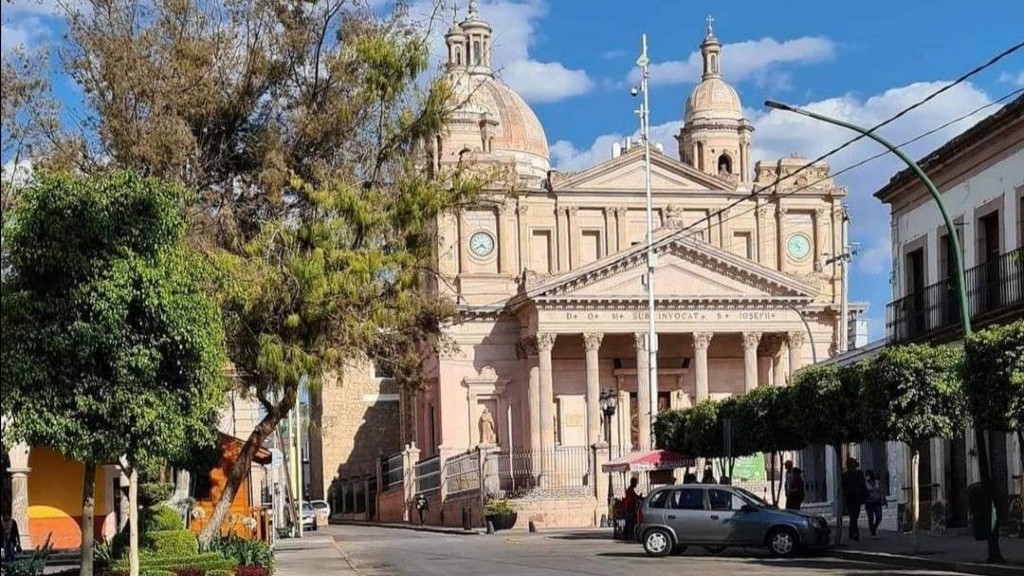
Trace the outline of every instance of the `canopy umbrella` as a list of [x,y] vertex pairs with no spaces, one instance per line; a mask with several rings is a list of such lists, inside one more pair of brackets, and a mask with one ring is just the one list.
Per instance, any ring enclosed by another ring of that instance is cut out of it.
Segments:
[[602,466],[602,472],[606,473],[617,472],[623,473],[644,472],[681,468],[694,467],[693,459],[672,451],[659,449],[654,450],[635,452],[606,463]]

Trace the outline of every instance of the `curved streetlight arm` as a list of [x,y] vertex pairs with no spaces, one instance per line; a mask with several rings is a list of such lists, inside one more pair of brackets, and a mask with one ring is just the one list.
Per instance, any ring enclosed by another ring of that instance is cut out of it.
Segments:
[[816,366],[818,360],[813,332],[803,312],[791,303],[787,302],[786,305],[798,315],[803,323],[807,332],[812,351],[812,361]]
[[915,174],[928,190],[938,207],[947,228],[954,257],[955,277],[965,342],[971,331],[971,325],[968,301],[966,293],[965,271],[961,246],[954,224],[949,216],[941,195],[937,188],[916,162],[910,158],[896,146],[870,130],[856,125],[779,102],[768,100],[764,105],[771,108],[795,113],[854,131],[879,143],[901,159]]

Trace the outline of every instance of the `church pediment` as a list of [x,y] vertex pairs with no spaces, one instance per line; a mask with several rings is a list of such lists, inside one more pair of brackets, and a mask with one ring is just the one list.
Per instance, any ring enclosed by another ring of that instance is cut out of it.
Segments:
[[[636,148],[617,157],[598,164],[585,171],[573,175],[554,184],[555,191],[601,191],[643,190],[645,186],[644,156],[641,148]],[[737,187],[735,183],[703,173],[652,148],[651,155],[651,177],[652,189],[663,191],[712,191],[733,190]]]
[[[677,238],[672,231],[663,231],[655,243],[658,260],[655,273],[655,294],[660,301],[740,303],[763,302],[809,302],[817,296],[817,289],[803,281],[751,261],[694,238]],[[516,298],[517,302],[533,301],[537,303],[571,300],[615,301],[646,300],[646,249],[640,244],[629,250],[613,255],[584,267],[529,286]]]

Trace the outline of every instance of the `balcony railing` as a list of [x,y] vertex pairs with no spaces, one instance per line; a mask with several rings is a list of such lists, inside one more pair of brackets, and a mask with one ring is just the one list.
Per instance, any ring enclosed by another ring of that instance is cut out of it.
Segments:
[[[890,343],[900,343],[926,339],[945,329],[956,327],[962,322],[955,282],[951,279],[946,279],[890,303],[887,307],[887,338]],[[993,260],[966,270],[966,285],[969,311],[972,322],[981,321],[1018,309],[1024,309],[1024,247],[1020,247]]]

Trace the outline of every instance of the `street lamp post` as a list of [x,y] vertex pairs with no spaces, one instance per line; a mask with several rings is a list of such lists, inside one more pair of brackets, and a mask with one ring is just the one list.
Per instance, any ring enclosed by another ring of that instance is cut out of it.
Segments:
[[[608,446],[610,460],[612,441],[612,419],[616,412],[617,406],[617,396],[614,390],[606,389],[601,393],[600,400],[601,410],[604,416],[606,429],[605,442]],[[608,472],[608,504],[612,504],[614,497],[612,472]]]
[[646,34],[642,34],[642,52],[636,62],[641,71],[641,85],[642,99],[640,108],[637,112],[640,118],[640,134],[644,148],[645,183],[647,220],[647,267],[646,276],[648,303],[648,328],[647,343],[648,365],[648,384],[650,391],[649,406],[639,408],[650,412],[650,449],[655,447],[653,430],[657,413],[658,399],[657,364],[657,350],[658,346],[655,325],[654,270],[657,263],[657,257],[655,253],[653,232],[654,228],[651,177],[649,99],[648,83],[649,79],[649,59],[647,53],[647,41]]
[[[903,161],[914,173],[928,191],[938,208],[949,233],[949,240],[953,254],[954,272],[955,283],[959,304],[963,335],[965,343],[971,334],[971,321],[966,289],[965,271],[961,244],[940,192],[920,166],[895,145],[878,135],[873,130],[783,103],[769,100],[764,105],[770,108],[794,113],[851,130],[871,139],[882,145]],[[991,481],[988,454],[984,432],[980,431],[976,439],[981,483],[987,494],[991,494]],[[989,539],[989,562],[1003,562],[998,543],[998,531],[993,525]]]

